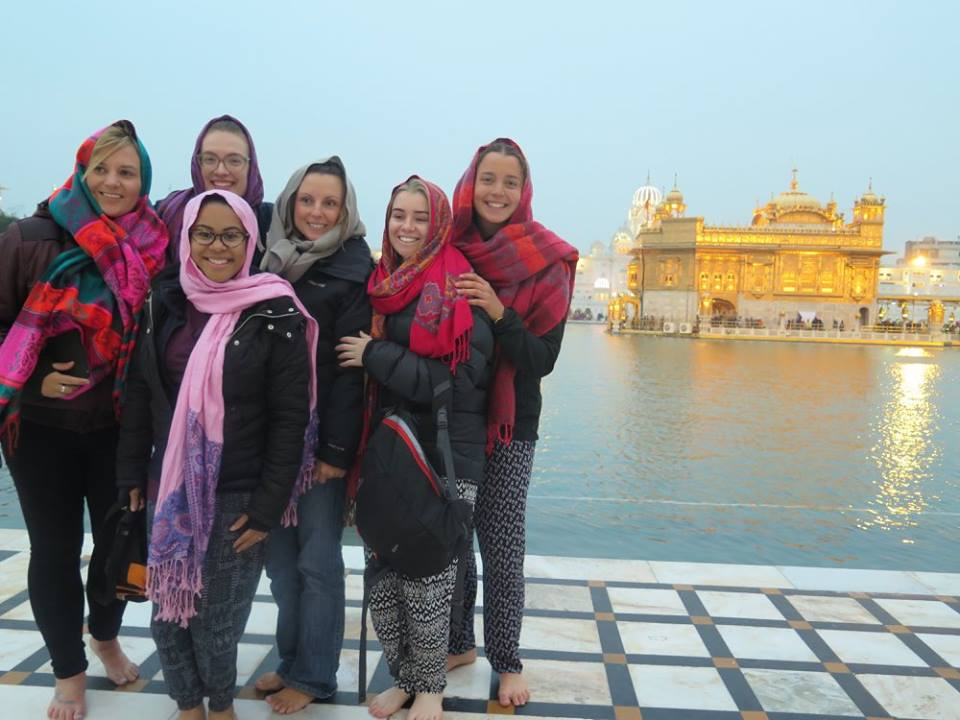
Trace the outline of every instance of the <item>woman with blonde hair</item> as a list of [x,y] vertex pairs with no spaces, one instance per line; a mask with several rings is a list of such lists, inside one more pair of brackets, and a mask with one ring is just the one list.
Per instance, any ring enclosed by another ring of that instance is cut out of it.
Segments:
[[[75,720],[85,715],[86,660],[83,640],[84,584],[80,574],[84,506],[88,507],[93,535],[97,534],[115,497],[115,462],[118,416],[141,309],[152,278],[162,268],[168,233],[148,201],[152,166],[131,122],[119,121],[90,136],[78,149],[73,175],[28,218],[13,223],[0,238],[0,332],[0,420],[6,457],[16,488],[31,544],[28,584],[32,612],[50,654],[57,685],[47,715],[55,720]],[[120,649],[117,639],[125,604],[118,600],[105,606],[90,599],[88,621],[91,649],[101,658],[109,678],[119,685],[135,680],[139,671]]]

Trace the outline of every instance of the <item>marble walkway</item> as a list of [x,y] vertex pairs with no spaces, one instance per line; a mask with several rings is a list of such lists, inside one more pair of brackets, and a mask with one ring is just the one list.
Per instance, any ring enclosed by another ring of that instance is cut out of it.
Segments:
[[[500,708],[495,699],[495,680],[485,659],[450,674],[446,704],[448,720],[484,718],[507,713],[540,718],[585,718],[609,720],[822,720],[844,718],[960,720],[960,574],[585,559],[527,556],[527,608],[521,643],[527,675],[535,692],[531,704],[516,710]],[[26,591],[27,539],[23,530],[0,530],[0,716],[10,720],[43,719],[53,682],[48,658],[31,614]],[[149,608],[130,604],[121,637],[130,656],[141,664],[142,680],[123,690],[115,689],[95,662],[90,667],[89,719],[168,720],[176,709],[166,696],[160,667],[149,632]],[[237,709],[240,720],[276,717],[252,688],[253,679],[276,663],[273,635],[276,612],[264,580],[240,647]],[[346,548],[348,601],[345,642],[336,697],[294,716],[304,720],[370,717],[357,703],[357,671],[362,559],[359,548]],[[373,694],[390,683],[376,640],[371,643],[369,688]]]

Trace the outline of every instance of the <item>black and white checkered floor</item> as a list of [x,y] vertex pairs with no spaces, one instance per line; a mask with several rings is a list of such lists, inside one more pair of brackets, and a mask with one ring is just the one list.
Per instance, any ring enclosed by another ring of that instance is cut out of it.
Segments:
[[[451,673],[445,705],[451,720],[510,714],[547,718],[593,718],[613,720],[825,720],[829,718],[912,718],[928,720],[960,720],[960,574],[559,558],[527,557],[527,608],[521,642],[527,677],[535,694],[531,703],[515,710],[498,706],[490,668],[484,659]],[[48,659],[31,614],[26,591],[27,541],[24,531],[0,529],[0,706],[5,719],[43,718],[53,682]],[[121,638],[127,651],[141,666],[141,681],[116,691],[96,663],[91,664],[88,718],[168,719],[177,713],[165,693],[162,675],[149,632],[149,607],[130,605]],[[253,679],[276,663],[273,635],[276,611],[264,580],[240,647],[238,716],[243,720],[276,717],[252,688]],[[357,701],[357,672],[362,557],[359,548],[346,548],[348,600],[345,646],[339,676],[340,691],[330,703],[316,704],[296,716],[305,719],[369,718]],[[369,689],[374,693],[390,684],[376,641],[371,644]]]

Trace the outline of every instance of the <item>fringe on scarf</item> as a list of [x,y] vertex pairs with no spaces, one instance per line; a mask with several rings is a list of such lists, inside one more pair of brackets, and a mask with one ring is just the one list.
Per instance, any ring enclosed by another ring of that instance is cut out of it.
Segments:
[[317,413],[314,408],[310,410],[311,418],[305,432],[303,456],[299,473],[286,508],[281,519],[281,526],[286,527],[295,527],[298,523],[298,505],[300,498],[308,492],[316,483],[314,472],[316,463],[315,451],[317,443],[318,429]]
[[187,558],[176,558],[148,566],[147,575],[146,596],[159,607],[154,619],[161,621],[178,623],[180,627],[187,628],[189,619],[197,615],[196,600],[200,595],[203,585],[200,565],[189,567]]
[[20,427],[20,411],[18,409],[10,413],[0,429],[0,441],[3,445],[5,453],[8,459],[14,454],[19,443]]

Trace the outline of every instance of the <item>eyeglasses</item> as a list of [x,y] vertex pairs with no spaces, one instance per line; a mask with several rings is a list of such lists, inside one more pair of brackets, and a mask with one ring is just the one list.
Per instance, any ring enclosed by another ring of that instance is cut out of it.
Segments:
[[231,249],[238,247],[246,241],[249,236],[247,233],[237,229],[229,229],[221,233],[216,233],[206,228],[201,227],[192,229],[189,234],[190,240],[201,246],[211,246],[215,240],[219,239],[224,246]]
[[249,158],[239,154],[230,154],[223,158],[213,153],[208,152],[204,152],[197,155],[199,163],[205,170],[215,170],[222,162],[228,170],[236,171],[241,170],[249,163]]

